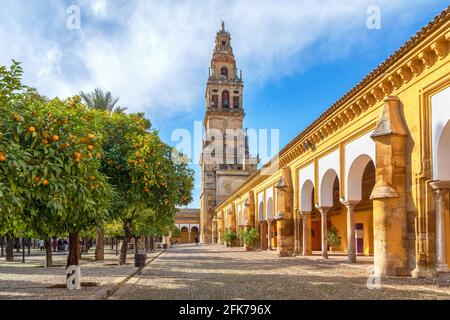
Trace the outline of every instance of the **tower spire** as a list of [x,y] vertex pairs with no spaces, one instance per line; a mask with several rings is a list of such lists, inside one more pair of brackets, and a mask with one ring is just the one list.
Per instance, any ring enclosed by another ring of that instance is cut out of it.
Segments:
[[225,31],[225,24],[224,20],[221,20],[221,23],[222,31]]

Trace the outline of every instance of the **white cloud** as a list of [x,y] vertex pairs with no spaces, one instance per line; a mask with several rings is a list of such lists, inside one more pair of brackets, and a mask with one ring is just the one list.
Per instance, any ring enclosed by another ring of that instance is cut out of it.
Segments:
[[[316,1],[279,0],[213,1],[153,1],[139,0],[129,1],[83,0],[79,2],[82,16],[81,31],[65,30],[65,5],[61,2],[50,2],[44,5],[31,1],[14,1],[0,0],[0,5],[4,9],[0,16],[0,64],[7,64],[11,57],[24,62],[26,81],[49,96],[75,94],[80,90],[90,90],[96,87],[102,87],[121,97],[121,104],[133,111],[149,111],[154,116],[173,115],[179,112],[189,112],[201,104],[215,34],[223,17],[231,34],[239,68],[244,69],[244,77],[247,85],[261,86],[308,67],[313,59],[318,62],[348,55],[353,50],[364,50],[364,45],[370,45],[365,37],[366,8],[375,1],[328,0]],[[384,25],[406,10],[413,10],[415,14],[420,15],[420,6],[425,7],[430,2],[398,0],[379,0]]]

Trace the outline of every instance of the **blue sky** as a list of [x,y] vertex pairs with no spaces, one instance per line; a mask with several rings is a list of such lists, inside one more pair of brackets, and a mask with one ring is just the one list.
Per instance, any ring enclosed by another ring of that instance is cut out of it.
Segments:
[[[232,43],[239,68],[244,71],[244,106],[246,114],[245,127],[259,129],[279,129],[281,148],[436,15],[450,4],[444,0],[324,0],[320,1],[280,0],[213,1],[177,0],[166,1],[124,0],[42,0],[0,0],[0,65],[6,65],[13,58],[22,62],[25,70],[24,82],[50,97],[65,97],[98,87],[109,90],[120,98],[120,104],[132,111],[145,112],[164,139],[169,143],[173,131],[182,128],[193,131],[194,121],[202,121],[205,109],[204,97],[206,81],[215,35],[223,18],[232,36]],[[368,29],[366,23],[368,17],[367,8],[372,5],[379,6],[381,14],[381,29]],[[67,20],[71,17],[67,10],[73,4],[80,10],[80,29],[67,29]],[[200,178],[198,166],[192,165],[196,172],[196,187],[192,207],[199,207]]]

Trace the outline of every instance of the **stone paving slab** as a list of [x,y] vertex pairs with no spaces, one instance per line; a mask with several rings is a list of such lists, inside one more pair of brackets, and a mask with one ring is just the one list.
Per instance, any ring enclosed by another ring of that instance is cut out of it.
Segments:
[[186,299],[190,300],[209,299],[227,300],[244,299],[268,300],[285,299],[295,300],[308,299],[450,299],[450,278],[448,274],[435,279],[420,279],[393,277],[382,277],[381,282],[381,289],[367,289],[367,282],[371,273],[368,269],[371,265],[370,258],[361,257],[358,265],[350,265],[346,263],[346,256],[338,254],[331,256],[329,260],[324,260],[317,256],[309,257],[300,257],[278,258],[274,252],[245,252],[240,248],[228,248],[218,245],[201,246],[183,245],[168,250],[149,265],[141,276],[137,276],[120,288],[110,299],[135,300],[143,299],[170,300]]
[[[39,252],[35,252],[30,256],[26,256],[26,263],[22,265],[20,256],[15,257],[16,261],[6,263],[4,258],[0,258],[0,300],[11,299],[50,300],[77,300],[100,299],[106,295],[106,292],[135,272],[134,263],[134,253],[129,253],[127,257],[128,264],[123,266],[118,266],[118,257],[113,250],[105,249],[105,262],[95,262],[94,249],[91,249],[88,254],[82,254],[81,267],[82,282],[93,282],[99,284],[94,287],[84,287],[80,290],[70,290],[63,288],[54,289],[49,287],[53,285],[58,285],[65,284],[66,279],[65,270],[66,255],[58,254],[53,256],[53,262],[56,267],[44,269],[43,267],[45,256]],[[159,251],[147,254],[149,259],[159,253]]]

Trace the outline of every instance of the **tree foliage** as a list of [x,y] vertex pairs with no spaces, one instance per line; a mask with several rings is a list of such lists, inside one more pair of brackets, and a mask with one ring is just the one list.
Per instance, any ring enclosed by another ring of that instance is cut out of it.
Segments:
[[11,68],[0,67],[0,235],[21,235],[26,230],[45,238],[59,234],[68,234],[76,238],[81,234],[91,234],[96,227],[105,226],[107,235],[129,235],[134,225],[133,235],[163,235],[171,231],[177,206],[187,205],[192,199],[193,173],[185,163],[174,161],[171,157],[173,149],[162,141],[143,114],[126,114],[116,106],[118,99],[98,89],[91,93],[65,99],[47,99],[34,90],[21,84],[22,70],[19,63],[13,61]]

